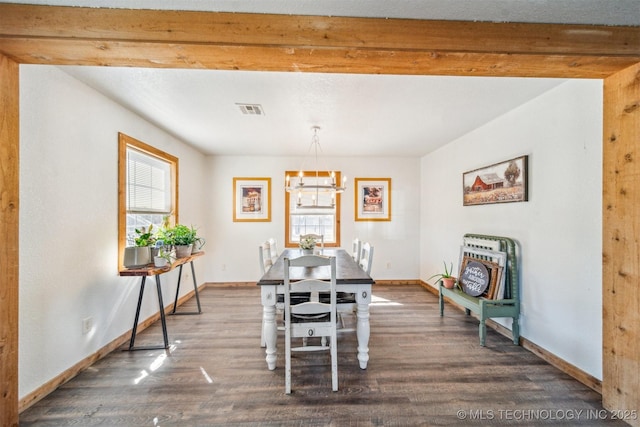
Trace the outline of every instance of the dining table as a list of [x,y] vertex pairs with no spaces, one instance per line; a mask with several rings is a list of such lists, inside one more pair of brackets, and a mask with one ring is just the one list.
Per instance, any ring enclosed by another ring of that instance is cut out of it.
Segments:
[[[315,248],[315,255],[336,256],[336,292],[351,293],[355,295],[356,313],[357,356],[361,369],[366,369],[369,358],[369,349],[368,345],[370,336],[369,307],[371,300],[372,287],[376,282],[357,264],[349,252],[340,248]],[[278,302],[278,295],[284,294],[284,258],[294,259],[303,255],[302,249],[292,248],[283,251],[272,266],[261,278],[257,283],[261,290],[261,303],[263,307],[263,334],[265,341],[267,366],[269,370],[275,370],[277,358],[276,347],[277,339],[276,306]],[[327,280],[331,279],[329,266],[320,267],[292,269],[290,275],[290,280],[316,279]]]

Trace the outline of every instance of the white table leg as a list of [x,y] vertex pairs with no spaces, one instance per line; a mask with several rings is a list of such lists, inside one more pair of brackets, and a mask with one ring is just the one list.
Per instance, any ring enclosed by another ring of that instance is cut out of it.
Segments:
[[276,352],[276,342],[277,334],[275,318],[276,310],[276,306],[263,306],[264,331],[264,335],[266,346],[266,360],[269,370],[274,370],[276,367],[276,361],[277,357]]
[[269,370],[275,370],[277,357],[276,350],[277,333],[276,316],[276,308],[275,303],[276,295],[274,289],[263,289],[262,290],[263,316],[263,335],[266,346],[266,360]]
[[357,303],[357,326],[358,354],[357,356],[359,363],[361,369],[366,369],[369,358],[368,352],[369,352],[368,344],[370,335],[370,324],[369,319],[370,315],[369,310],[369,304],[371,300],[370,289],[356,293],[357,297],[356,299]]

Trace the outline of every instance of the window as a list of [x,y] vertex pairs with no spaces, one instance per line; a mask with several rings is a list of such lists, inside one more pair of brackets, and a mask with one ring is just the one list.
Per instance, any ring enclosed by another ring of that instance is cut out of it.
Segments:
[[135,230],[143,227],[147,228],[152,225],[156,229],[161,227],[166,217],[173,217],[173,222],[177,222],[178,217],[177,212],[178,191],[177,190],[178,162],[177,158],[124,134],[119,133],[119,216],[118,220],[119,236],[119,263],[122,263],[124,247],[134,245]]
[[[323,234],[325,246],[334,247],[340,246],[340,194],[335,194],[335,208],[301,208],[297,206],[299,198],[305,203],[315,197],[319,205],[331,205],[332,193],[309,193],[299,194],[295,192],[285,192],[285,246],[290,247],[298,247],[300,234]],[[330,172],[319,172],[317,179],[314,172],[304,172],[304,183],[315,184],[317,180],[320,185],[330,177]],[[284,175],[290,177],[292,186],[296,184],[298,171],[287,171]],[[340,173],[336,172],[336,181],[340,182]]]

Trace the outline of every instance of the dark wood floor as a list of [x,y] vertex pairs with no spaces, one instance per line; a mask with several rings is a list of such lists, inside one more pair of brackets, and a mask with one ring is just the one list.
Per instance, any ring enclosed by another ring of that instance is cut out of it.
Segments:
[[[342,334],[339,339],[339,392],[332,392],[328,354],[299,354],[294,361],[293,395],[284,394],[283,345],[279,345],[277,370],[267,371],[263,349],[259,347],[261,311],[258,287],[210,287],[200,292],[204,313],[196,316],[168,316],[168,328],[172,351],[114,351],[20,415],[20,426],[91,426],[95,425],[156,426],[269,425],[310,426],[487,425],[491,424],[534,425],[627,425],[620,421],[605,419],[600,395],[490,329],[485,348],[479,346],[476,320],[451,307],[440,317],[435,296],[416,285],[375,286],[374,293],[378,300],[371,307],[370,361],[367,370],[360,370],[356,358],[356,339],[354,334]],[[139,334],[135,345],[160,343],[162,339],[160,325],[156,324]],[[181,306],[182,310],[194,309],[196,303],[192,300]]]

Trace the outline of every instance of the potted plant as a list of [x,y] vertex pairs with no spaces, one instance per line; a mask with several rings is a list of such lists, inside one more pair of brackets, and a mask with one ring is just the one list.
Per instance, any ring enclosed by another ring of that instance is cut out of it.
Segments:
[[148,228],[142,227],[139,229],[135,229],[136,236],[134,240],[135,246],[139,247],[150,246],[155,245],[156,237],[152,230],[153,230],[153,224],[150,224]]
[[174,252],[167,249],[162,245],[158,250],[158,254],[154,258],[154,263],[155,267],[163,268],[171,265],[175,259]]
[[134,239],[134,246],[125,247],[124,252],[124,258],[123,265],[128,268],[142,267],[152,262],[152,253],[151,248],[155,243],[155,237],[152,231],[154,226],[151,224],[148,228],[142,227],[139,229],[135,229],[136,236]]
[[303,254],[313,254],[313,251],[316,245],[316,241],[315,237],[307,236],[302,239],[301,239],[299,244],[301,251],[302,249]]
[[442,281],[444,287],[450,289],[454,288],[455,284],[457,280],[453,275],[452,277],[453,269],[453,263],[451,263],[448,269],[446,263],[443,260],[444,268],[444,273],[434,274],[426,280],[430,280],[433,278],[437,277],[440,279],[437,281]]
[[198,240],[195,228],[180,224],[164,231],[164,243],[175,246],[176,252],[176,256],[179,258],[187,257],[191,255],[194,243]]

